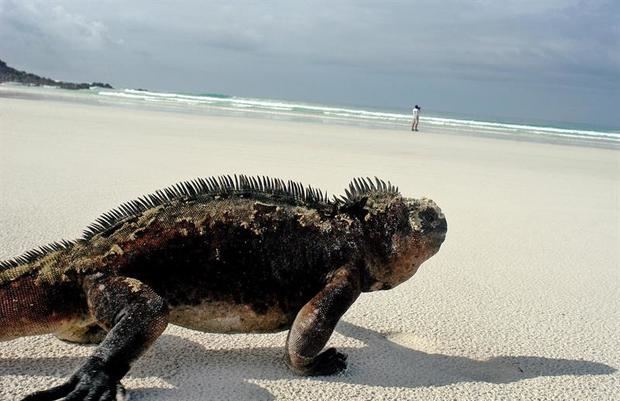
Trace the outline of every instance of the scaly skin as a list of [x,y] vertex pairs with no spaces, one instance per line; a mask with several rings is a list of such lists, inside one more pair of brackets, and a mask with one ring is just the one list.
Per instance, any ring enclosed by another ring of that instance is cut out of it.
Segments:
[[286,345],[286,363],[293,371],[302,375],[324,375],[337,373],[346,368],[346,356],[331,348],[322,352],[338,321],[362,292],[390,289],[411,277],[422,263],[438,251],[445,237],[447,225],[442,213],[432,201],[407,199],[377,182],[377,186],[360,181],[350,185],[349,202],[306,202],[283,197],[276,190],[252,191],[224,191],[219,195],[168,196],[167,202],[122,215],[79,241],[11,265],[6,262],[0,272],[0,340],[54,332],[61,339],[82,343],[100,343],[93,355],[64,385],[30,395],[24,400],[112,400],[123,391],[120,381],[132,364],[157,338],[169,323],[207,332],[273,332],[290,329]]

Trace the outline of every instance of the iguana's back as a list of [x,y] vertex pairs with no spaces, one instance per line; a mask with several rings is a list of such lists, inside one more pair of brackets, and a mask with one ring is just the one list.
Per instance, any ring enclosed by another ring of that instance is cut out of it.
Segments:
[[[202,202],[180,202],[146,212],[136,219],[130,219],[108,232],[96,235],[89,241],[99,254],[89,257],[94,260],[102,256],[104,263],[98,269],[113,270],[115,274],[135,278],[148,285],[165,298],[171,307],[174,322],[175,311],[183,311],[184,315],[205,313],[208,308],[213,316],[222,313],[228,322],[241,312],[232,313],[231,309],[247,310],[246,320],[257,314],[256,319],[265,319],[264,315],[278,311],[277,324],[268,322],[253,330],[226,326],[218,327],[210,319],[200,318],[200,327],[193,328],[211,331],[271,331],[288,327],[297,312],[324,284],[327,275],[349,260],[357,258],[361,232],[358,221],[344,214],[326,215],[315,209],[305,206],[293,206],[282,202],[233,197]],[[188,317],[179,317],[182,325]]]
[[170,195],[166,202],[155,202],[149,207],[124,206],[103,216],[87,230],[83,239],[63,246],[34,258],[26,269],[18,265],[4,275],[20,274],[47,287],[66,287],[65,291],[80,293],[83,278],[93,274],[134,278],[151,287],[167,301],[171,308],[171,322],[205,331],[277,331],[288,327],[299,309],[323,286],[328,275],[344,263],[358,258],[362,233],[357,219],[339,211],[334,203],[320,202],[319,195],[309,200],[295,195],[294,191],[278,193],[274,188],[254,188],[249,191],[227,191],[225,186],[218,191],[190,194],[186,189]]
[[[305,219],[310,218],[309,212],[313,210],[323,216],[336,215],[339,201],[329,201],[324,194],[309,187],[305,188],[299,184],[266,177],[222,176],[183,182],[121,205],[115,209],[102,215],[85,229],[83,237],[75,241],[60,241],[40,247],[10,260],[0,261],[0,286],[10,282],[24,275],[35,276],[39,281],[52,282],[71,280],[75,274],[91,273],[96,270],[114,268],[108,262],[118,256],[120,250],[114,246],[123,243],[134,252],[152,252],[175,235],[187,233],[188,238],[194,238],[192,228],[206,230],[205,221],[208,217],[218,227],[229,224],[247,227],[256,216],[266,216],[272,224],[275,214],[281,215],[283,209],[291,210],[296,208],[307,212]],[[142,238],[146,233],[150,234],[150,240]]]

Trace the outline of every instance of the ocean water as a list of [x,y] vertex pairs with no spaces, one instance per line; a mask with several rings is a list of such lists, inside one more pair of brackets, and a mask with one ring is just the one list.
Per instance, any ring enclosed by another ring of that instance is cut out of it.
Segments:
[[[23,88],[28,91],[35,91],[51,96],[62,93],[63,97],[79,98],[85,100],[122,105],[133,105],[199,112],[215,112],[225,114],[252,116],[279,119],[305,120],[396,129],[401,130],[409,130],[411,125],[411,114],[394,111],[365,108],[332,106],[302,102],[240,97],[220,94],[182,94],[130,89],[111,90],[99,88],[83,91],[70,91],[53,88]],[[459,118],[429,113],[424,109],[419,121],[421,131],[446,132],[463,135],[482,136],[521,140],[614,148],[620,148],[620,130],[591,129],[564,124],[548,125],[527,124],[496,121],[485,121],[467,118]]]
[[[380,111],[359,108],[331,106],[301,102],[239,97],[216,94],[201,94],[195,95],[127,89],[123,90],[97,90],[98,96],[126,100],[133,102],[147,102],[156,104],[207,108],[247,114],[256,114],[278,118],[293,118],[310,119],[348,124],[367,125],[398,129],[409,129],[411,122],[411,115],[407,113]],[[421,129],[438,129],[466,135],[477,135],[539,141],[568,143],[620,148],[620,132],[580,129],[568,127],[539,126],[535,125],[507,123],[494,121],[479,121],[471,119],[458,119],[435,115],[421,115],[420,124]]]

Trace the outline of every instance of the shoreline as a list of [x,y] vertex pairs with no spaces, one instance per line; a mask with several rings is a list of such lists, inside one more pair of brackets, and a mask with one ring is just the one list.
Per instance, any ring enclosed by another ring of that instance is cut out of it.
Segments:
[[[5,85],[0,84],[0,98],[17,98],[35,100],[61,101],[77,104],[88,104],[113,107],[122,107],[144,110],[226,117],[254,118],[259,119],[326,124],[394,131],[410,131],[410,121],[398,123],[392,121],[354,120],[333,115],[318,115],[301,114],[290,111],[280,111],[276,112],[258,109],[215,106],[208,104],[200,104],[193,100],[189,103],[160,103],[113,96],[109,97],[92,92],[80,91],[66,91],[58,88],[38,87],[31,87],[13,84]],[[570,132],[591,132],[544,126],[539,127],[520,124],[473,121],[474,126],[452,126],[451,121],[466,123],[471,121],[421,116],[422,131],[417,134],[429,133],[434,134],[455,135],[467,137],[479,137],[514,141],[574,146],[578,146],[620,150],[620,132],[611,132],[597,131],[598,137],[581,136],[570,134]],[[156,93],[159,95],[167,95],[199,99],[201,96]],[[149,94],[154,92],[131,90],[132,92]],[[545,132],[545,130],[563,132],[559,134]],[[514,133],[519,128],[522,132]],[[442,125],[445,120],[448,125]],[[391,115],[391,113],[377,113]]]

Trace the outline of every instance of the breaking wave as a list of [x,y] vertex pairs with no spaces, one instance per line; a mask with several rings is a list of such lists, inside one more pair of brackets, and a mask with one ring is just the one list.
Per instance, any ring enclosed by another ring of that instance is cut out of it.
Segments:
[[[340,121],[346,123],[379,125],[400,128],[411,124],[411,115],[402,113],[366,110],[346,107],[335,107],[299,102],[239,97],[217,94],[206,94],[198,95],[158,92],[130,89],[122,90],[94,90],[96,94],[105,98],[124,100],[132,102],[147,102],[151,104],[203,107],[226,111],[237,111],[245,113],[256,113],[273,116],[286,116],[294,118],[308,118]],[[605,145],[620,146],[620,133],[589,130],[507,123],[448,118],[437,116],[421,116],[421,123],[451,131],[496,136],[514,136],[529,139],[551,139],[579,141]]]

